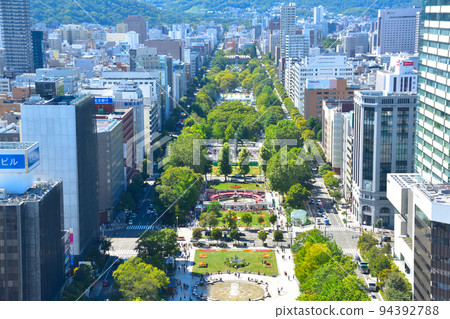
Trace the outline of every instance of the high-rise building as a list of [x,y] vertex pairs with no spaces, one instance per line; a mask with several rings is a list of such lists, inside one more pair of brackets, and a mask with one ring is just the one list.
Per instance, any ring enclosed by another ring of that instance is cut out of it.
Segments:
[[319,7],[314,7],[313,11],[314,17],[314,24],[319,24],[323,22],[324,20],[324,7],[322,6],[317,6]]
[[281,7],[280,28],[281,55],[281,59],[285,57],[286,35],[296,35],[296,7],[295,3],[289,3],[289,5]]
[[63,223],[63,209],[62,186],[61,181],[34,181],[33,172],[39,164],[39,144],[34,142],[1,142],[0,147],[0,272],[0,301],[27,301],[54,300],[62,287],[65,278],[64,274]]
[[3,46],[5,50],[6,75],[14,77],[23,73],[29,73],[33,71],[33,62],[32,45],[31,32],[30,9],[30,4],[29,0],[2,0],[0,3],[0,26]]
[[348,33],[343,39],[343,48],[348,58],[353,58],[358,54],[363,54],[369,52],[369,34],[367,33]]
[[293,58],[303,58],[307,56],[308,56],[309,52],[310,45],[310,41],[309,37],[305,37],[305,36],[300,34],[297,34],[293,35],[287,35],[285,41],[285,55],[286,59]]
[[412,53],[417,52],[418,37],[419,37],[417,25],[419,20],[417,15],[420,15],[420,8],[406,8],[402,9],[382,9],[378,11],[377,47],[376,48],[378,54],[391,53]]
[[147,34],[146,19],[144,18],[140,15],[129,15],[126,19],[125,17],[124,23],[128,25],[128,31],[134,31],[139,34],[139,43],[144,43],[144,42],[147,38]]
[[[327,55],[322,55],[317,57],[306,57],[303,59],[291,59],[286,62],[285,79],[284,83],[287,93],[299,110],[302,115],[305,114],[304,101],[304,97],[307,80],[321,80],[341,78],[347,79],[349,84],[353,82],[353,66],[348,64],[345,56]],[[320,104],[320,114],[321,112],[321,102]]]
[[128,25],[125,23],[120,23],[116,25],[116,33],[126,33],[130,30],[128,30]]
[[123,134],[122,122],[114,119],[114,115],[110,114],[107,119],[96,119],[96,128],[98,143],[98,157],[100,161],[98,166],[99,188],[98,198],[99,204],[99,223],[103,224],[111,222],[114,207],[118,204],[120,196],[124,190],[123,165],[123,156],[124,158],[122,132]]
[[78,96],[61,96],[48,101],[41,99],[32,99],[21,105],[21,119],[22,141],[39,141],[41,164],[34,172],[38,174],[46,178],[61,179],[64,184],[64,223],[65,229],[73,228],[74,255],[80,255],[96,237],[98,230],[98,212],[97,187],[98,177],[97,140],[95,132],[95,126],[94,113],[95,109],[93,96],[87,95]]
[[422,301],[450,301],[449,281],[450,277],[448,270],[449,266],[450,247],[449,243],[450,231],[450,184],[432,184],[425,180],[418,174],[388,174],[388,188],[387,197],[396,210],[395,219],[393,255],[400,270],[404,272],[407,278],[412,284],[413,300]]
[[344,122],[344,114],[353,111],[354,105],[353,98],[349,99],[333,99],[331,96],[329,100],[323,100],[322,105],[323,109],[322,130],[322,144],[327,162],[331,163],[333,171],[337,174],[341,174],[343,155],[344,134],[343,130]]
[[355,96],[355,104],[352,187],[353,200],[352,204],[354,213],[358,221],[364,225],[374,225],[379,219],[384,227],[394,227],[394,209],[386,197],[387,173],[409,173],[413,171],[414,153],[414,134],[416,99],[416,93],[392,93],[380,91],[356,91]]
[[33,70],[44,67],[44,52],[45,54],[43,40],[44,42],[44,32],[42,31],[35,30],[31,31],[32,42],[33,54]]
[[446,27],[450,22],[449,15],[441,10],[442,1],[428,1],[423,13],[423,25],[419,65],[419,85],[418,89],[419,99],[417,117],[417,127],[416,172],[431,183],[450,183],[450,95],[450,85],[448,81],[450,74],[448,67],[450,63],[448,40],[450,29]]
[[413,286],[413,299],[420,301],[450,301],[450,275],[449,268],[450,246],[450,147],[448,142],[450,138],[450,101],[448,79],[450,75],[448,71],[449,60],[448,36],[450,32],[447,1],[429,0],[424,2],[421,17],[419,68],[419,80],[416,131],[415,168],[418,174],[391,174],[388,178],[388,198],[396,209],[394,236],[394,256],[400,269],[404,271]]

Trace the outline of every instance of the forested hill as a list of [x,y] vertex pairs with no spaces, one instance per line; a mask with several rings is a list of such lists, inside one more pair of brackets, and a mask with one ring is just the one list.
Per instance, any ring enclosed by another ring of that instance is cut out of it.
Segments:
[[[223,11],[230,7],[244,9],[253,7],[260,11],[264,11],[276,3],[272,0],[152,0],[31,0],[31,11],[33,22],[58,23],[80,23],[84,22],[93,23],[92,18],[98,23],[104,25],[113,25],[121,22],[129,15],[139,14],[145,17],[151,26],[157,24],[188,23],[203,20],[208,10],[216,11]],[[314,6],[323,5],[327,10],[347,14],[361,14],[367,8],[373,4],[371,8],[366,14],[371,15],[376,15],[377,9],[389,7],[398,8],[420,5],[420,0],[379,0],[374,3],[375,0],[295,0],[297,6]],[[305,11],[303,7],[298,11]],[[85,11],[89,12],[90,18]]]
[[[54,22],[66,24],[69,23],[80,23],[84,22],[91,23],[98,23],[102,25],[114,25],[123,21],[128,15],[135,15],[139,14],[146,18],[151,25],[162,23],[172,24],[171,23],[189,22],[193,20],[194,16],[190,14],[180,14],[179,12],[167,10],[161,10],[150,4],[142,1],[134,0],[34,0],[30,0],[31,4],[31,14],[33,22],[41,22],[50,23]],[[91,17],[86,14],[87,11]]]
[[173,10],[189,12],[202,12],[209,10],[224,10],[228,7],[234,7],[243,9],[253,7],[259,10],[265,10],[271,7],[277,3],[283,3],[296,2],[297,6],[304,6],[308,7],[321,5],[330,10],[340,13],[358,14],[370,7],[369,13],[373,15],[381,8],[396,8],[409,7],[413,5],[420,5],[421,0],[333,0],[286,0],[284,1],[264,0],[183,0],[142,0],[160,6],[161,4],[166,8],[173,8]]

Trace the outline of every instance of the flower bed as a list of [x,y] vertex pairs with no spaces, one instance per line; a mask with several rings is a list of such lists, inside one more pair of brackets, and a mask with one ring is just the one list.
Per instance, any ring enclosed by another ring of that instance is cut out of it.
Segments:
[[207,267],[207,263],[203,261],[204,262],[199,262],[198,266],[201,268],[206,268]]
[[230,185],[232,186],[228,186],[232,189],[237,189],[242,188],[242,186],[236,185]]
[[263,254],[262,256],[263,258],[267,258],[270,257],[270,254]]
[[206,258],[209,256],[206,254],[202,254],[198,257],[202,258]]

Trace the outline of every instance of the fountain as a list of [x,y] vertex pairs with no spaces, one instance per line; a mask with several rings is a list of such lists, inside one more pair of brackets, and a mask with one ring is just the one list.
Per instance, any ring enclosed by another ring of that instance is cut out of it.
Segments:
[[233,281],[229,281],[217,282],[213,285],[209,285],[205,287],[203,294],[208,296],[209,300],[232,301],[243,301],[256,300],[261,298],[265,295],[264,286],[258,284],[253,282],[232,280]]
[[230,297],[231,296],[238,296],[240,293],[239,287],[239,283],[231,283]]

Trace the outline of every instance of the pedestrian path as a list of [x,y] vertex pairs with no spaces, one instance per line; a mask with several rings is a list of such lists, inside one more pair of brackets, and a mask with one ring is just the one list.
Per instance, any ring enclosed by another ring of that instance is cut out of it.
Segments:
[[110,256],[116,256],[121,258],[128,257],[132,257],[137,256],[138,252],[136,250],[132,250],[133,249],[129,250],[110,250],[109,253]]
[[148,229],[152,229],[155,227],[151,225],[130,225],[132,226],[128,226],[127,225],[126,230],[144,230],[150,228]]
[[344,248],[343,249],[342,248],[344,255],[353,256],[359,256],[359,250],[356,248]]

